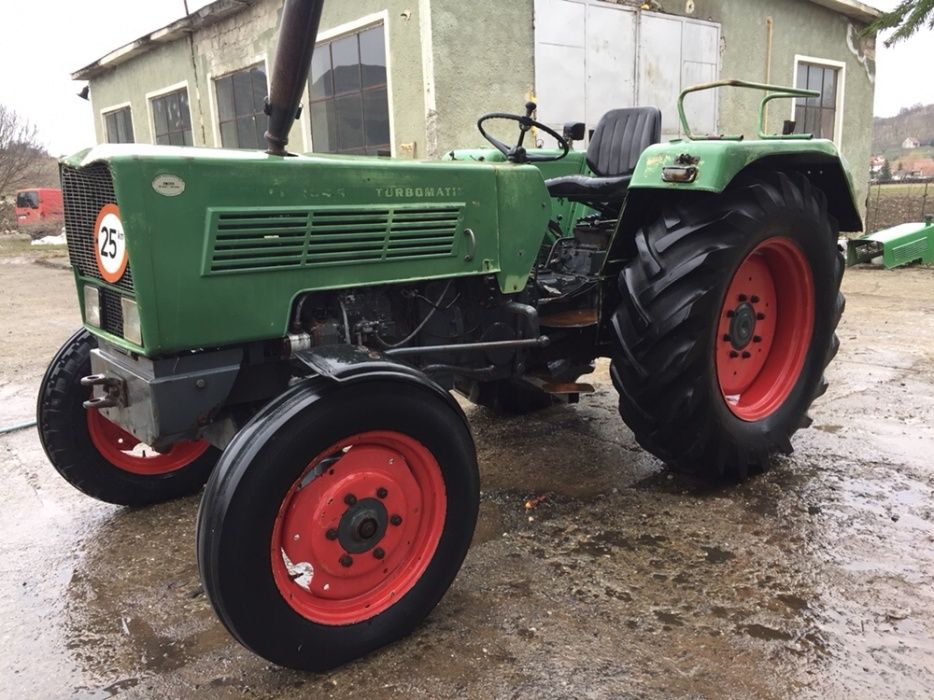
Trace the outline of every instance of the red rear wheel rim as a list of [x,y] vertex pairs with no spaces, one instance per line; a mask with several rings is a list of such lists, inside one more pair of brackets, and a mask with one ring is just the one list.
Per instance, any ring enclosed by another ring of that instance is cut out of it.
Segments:
[[443,532],[446,510],[445,486],[438,461],[422,443],[407,435],[389,430],[355,434],[335,443],[315,457],[287,493],[277,515],[271,542],[271,561],[274,580],[284,599],[296,612],[312,622],[327,625],[346,625],[364,621],[387,610],[410,590],[422,576],[433,557]]
[[814,285],[812,272],[803,251],[795,241],[786,237],[772,237],[761,242],[743,261],[734,274],[721,307],[715,349],[717,374],[720,391],[731,412],[745,421],[759,421],[775,413],[790,395],[802,372],[813,332],[814,320]]
[[88,409],[87,416],[89,434],[93,445],[103,457],[115,467],[134,474],[146,476],[164,475],[184,468],[206,452],[210,445],[206,440],[176,442],[168,452],[163,453],[147,448],[136,449],[142,442],[112,422],[108,420],[96,409]]

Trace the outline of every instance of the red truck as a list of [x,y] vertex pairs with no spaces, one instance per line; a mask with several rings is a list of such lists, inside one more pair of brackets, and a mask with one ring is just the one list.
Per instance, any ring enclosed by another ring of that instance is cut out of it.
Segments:
[[63,213],[62,190],[55,188],[33,188],[16,191],[15,213],[18,226],[32,228],[40,225],[44,228],[52,228],[63,225]]

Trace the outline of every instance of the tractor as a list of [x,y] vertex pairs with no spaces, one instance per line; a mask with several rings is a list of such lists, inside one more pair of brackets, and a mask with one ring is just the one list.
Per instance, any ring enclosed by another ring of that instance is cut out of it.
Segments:
[[[764,90],[758,138],[694,134],[679,102],[682,139],[660,144],[661,113],[653,107],[613,109],[598,122],[585,150],[572,149],[584,126],[570,123],[561,133],[536,120],[532,102],[517,114],[486,114],[477,123],[490,148],[454,150],[438,161],[288,153],[286,146],[307,77],[324,0],[285,0],[267,107],[266,152],[102,144],[62,161],[61,172],[67,239],[84,326],[52,358],[38,396],[38,429],[47,457],[64,478],[92,498],[138,507],[204,491],[197,522],[197,558],[205,593],[228,631],[245,646],[275,664],[317,672],[344,663],[407,635],[429,614],[449,588],[466,556],[478,515],[479,483],[474,439],[454,390],[492,410],[520,413],[577,400],[592,388],[578,381],[608,357],[622,419],[642,446],[672,468],[710,479],[742,479],[765,468],[774,454],[790,452],[793,433],[809,424],[808,406],[826,390],[825,368],[839,348],[835,330],[843,310],[838,232],[861,230],[851,178],[833,143],[796,133],[788,122],[779,134],[763,131],[763,115],[771,99],[816,96],[817,92],[726,80],[684,92],[728,86]],[[490,133],[496,119],[517,131],[513,146]],[[535,135],[549,134],[558,147],[538,148]]]

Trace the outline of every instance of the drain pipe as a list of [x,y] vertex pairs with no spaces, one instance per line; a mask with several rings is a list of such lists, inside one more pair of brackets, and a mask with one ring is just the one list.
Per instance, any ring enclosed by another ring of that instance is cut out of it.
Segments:
[[307,80],[321,16],[324,0],[285,0],[270,84],[270,92],[265,109],[268,119],[268,126],[265,135],[268,147],[266,153],[285,157],[289,132],[293,123],[300,116],[300,104]]

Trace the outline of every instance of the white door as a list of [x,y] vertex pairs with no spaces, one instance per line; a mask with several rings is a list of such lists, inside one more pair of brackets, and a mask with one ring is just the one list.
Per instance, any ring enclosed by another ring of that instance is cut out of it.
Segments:
[[[719,74],[719,24],[670,15],[646,12],[600,0],[535,0],[535,78],[539,120],[560,132],[565,122],[584,121],[589,132],[609,109],[633,106],[658,106],[663,112],[663,134],[672,138],[681,134],[677,114],[677,98],[682,88],[698,83],[716,80]],[[689,96],[686,102],[692,127],[697,132],[716,132],[717,106],[715,93]]]

